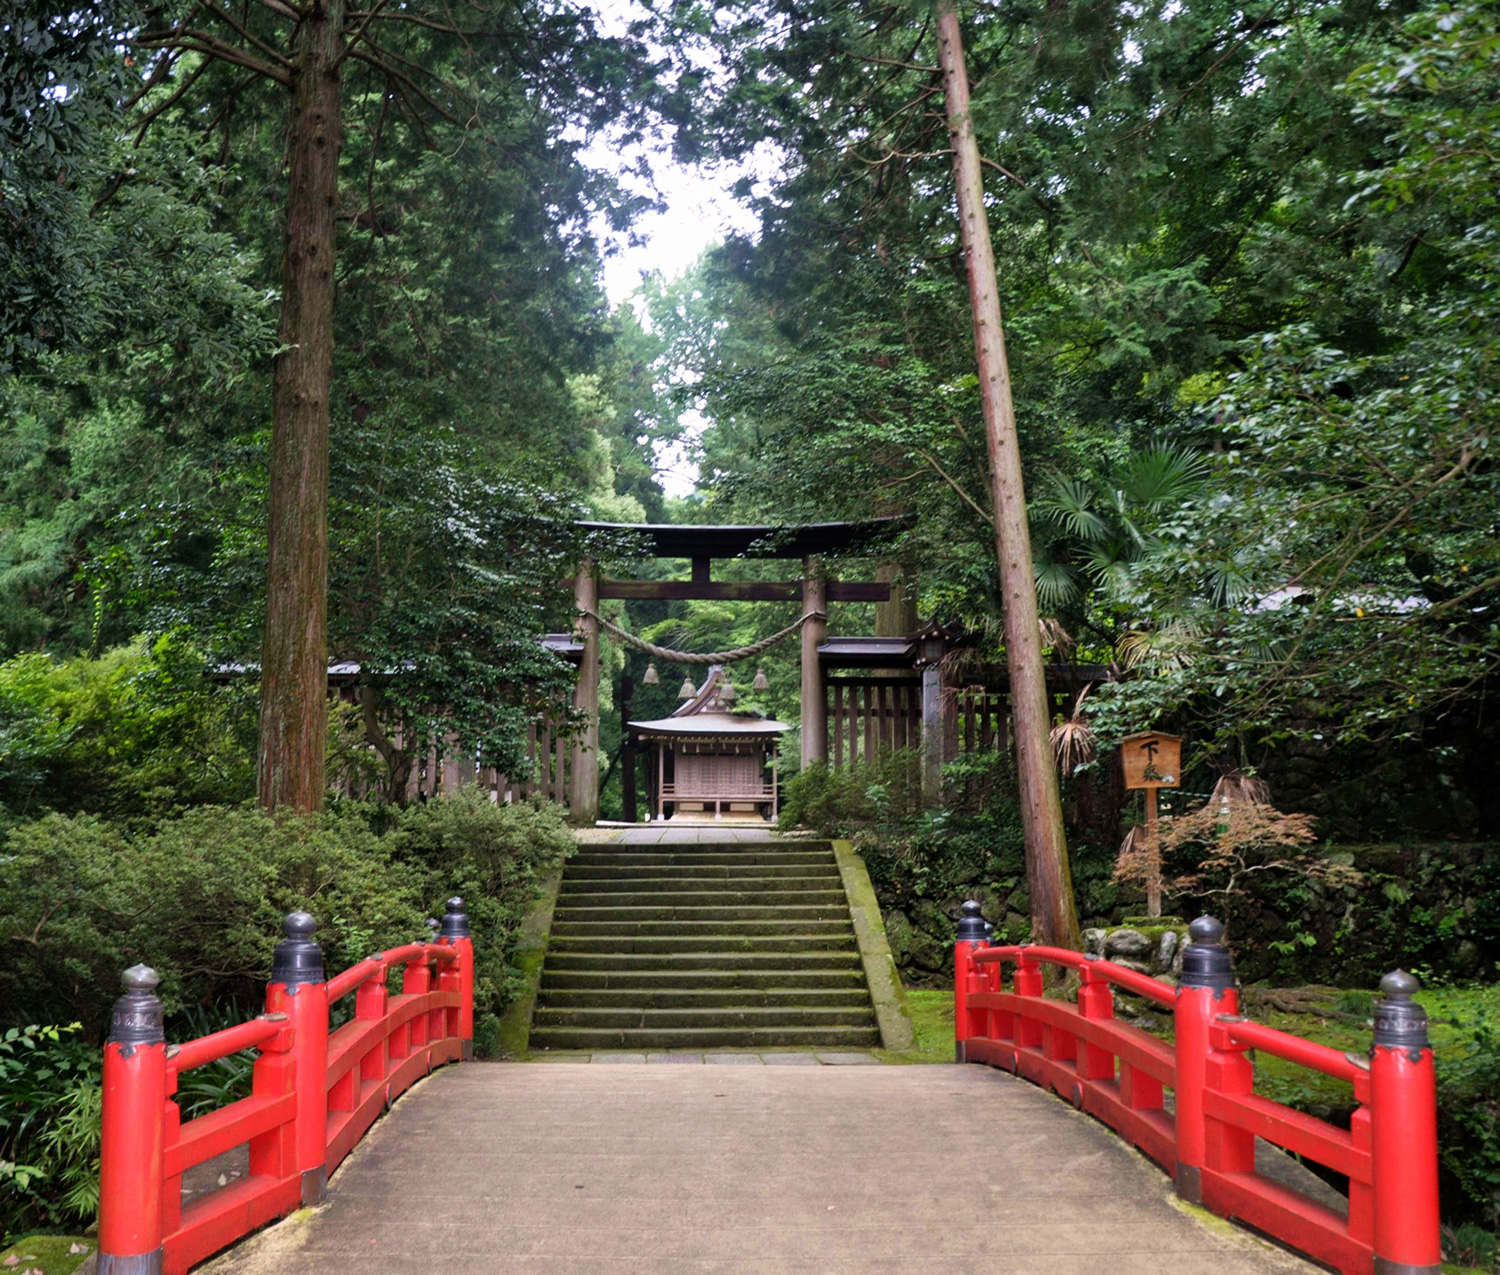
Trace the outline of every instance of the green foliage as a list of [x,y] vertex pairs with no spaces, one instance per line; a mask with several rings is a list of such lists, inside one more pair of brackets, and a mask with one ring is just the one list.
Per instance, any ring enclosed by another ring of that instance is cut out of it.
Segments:
[[215,687],[206,680],[202,659],[182,642],[164,637],[151,644],[142,639],[97,657],[60,660],[41,653],[20,655],[0,665],[0,817],[16,818],[41,810],[106,813],[117,819],[139,819],[165,804],[240,800],[253,790],[253,705],[242,687]]
[[1025,893],[1024,837],[1007,758],[993,753],[971,755],[945,767],[945,805],[936,810],[922,810],[920,752],[904,750],[878,755],[874,761],[833,769],[819,762],[788,781],[782,811],[782,827],[809,827],[824,835],[850,838],[862,854],[883,909],[901,909],[923,937],[919,939],[926,960],[941,968],[951,944],[958,904],[967,896],[980,897],[988,913],[1003,918],[1006,900]]
[[284,914],[302,907],[318,916],[328,968],[342,969],[375,949],[410,940],[443,887],[396,860],[357,809],[309,819],[274,819],[249,808],[203,806],[163,819],[152,829],[136,832],[92,816],[51,815],[12,828],[0,864],[0,916],[5,917],[6,945],[0,949],[0,996],[6,1015],[46,1021],[80,1020],[92,1041],[102,1037],[122,969],[141,961],[162,975],[161,994],[169,1012],[231,996],[248,1009],[257,1002]]
[[1491,1232],[1500,1233],[1500,997],[1493,986],[1469,998],[1440,990],[1434,994],[1438,1011],[1450,1022],[1458,1038],[1454,1046],[1437,1054],[1440,1160],[1443,1169],[1463,1194],[1464,1207],[1453,1214],[1471,1218]]
[[87,1225],[96,1213],[102,1055],[78,1038],[79,1023],[62,1026],[14,1025],[0,1034],[0,1248],[12,1235],[29,1229]]
[[477,1041],[489,1020],[495,1020],[523,986],[522,976],[510,963],[513,939],[534,900],[537,880],[574,851],[575,843],[558,807],[540,800],[506,806],[495,804],[477,788],[467,787],[450,796],[401,810],[388,837],[397,861],[423,869],[434,887],[463,897],[475,936],[476,968],[475,1007]]
[[783,793],[779,826],[786,828],[806,827],[830,837],[850,838],[875,826],[899,822],[916,816],[921,806],[921,755],[909,749],[880,753],[874,761],[836,768],[817,761],[787,781]]

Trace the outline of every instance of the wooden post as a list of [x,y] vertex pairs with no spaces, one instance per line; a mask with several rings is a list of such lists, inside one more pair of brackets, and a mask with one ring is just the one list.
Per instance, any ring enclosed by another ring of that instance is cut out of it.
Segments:
[[575,630],[583,648],[578,678],[573,699],[573,709],[586,715],[587,721],[582,733],[573,743],[569,786],[569,819],[577,824],[591,827],[598,819],[598,741],[599,648],[598,625],[592,614],[582,613],[596,611],[598,603],[598,585],[595,563],[587,560],[580,564],[575,579],[575,602],[579,612]]
[[818,612],[824,617],[805,621],[801,631],[801,755],[803,770],[814,762],[827,760],[827,715],[826,690],[818,655],[818,646],[826,638],[827,585],[818,559],[808,557],[804,561],[802,588],[803,615]]
[[942,767],[944,763],[944,713],[940,659],[943,645],[941,638],[927,635],[921,642],[921,743],[923,759],[923,806],[932,810],[941,803]]
[[621,787],[621,817],[624,822],[633,823],[637,821],[637,800],[634,758],[628,727],[629,707],[633,692],[633,679],[626,674],[621,680],[621,748],[620,765]]
[[1158,809],[1157,788],[1153,786],[1145,789],[1147,875],[1146,879],[1147,913],[1148,917],[1160,917],[1162,904],[1162,878],[1158,832]]

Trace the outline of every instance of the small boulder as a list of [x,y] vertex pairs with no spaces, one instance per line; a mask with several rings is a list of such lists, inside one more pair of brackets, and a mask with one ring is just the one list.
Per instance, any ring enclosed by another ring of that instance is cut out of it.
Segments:
[[910,955],[911,963],[924,970],[935,972],[942,971],[947,961],[949,949],[930,934],[922,930],[914,929],[911,938]]
[[1089,928],[1082,931],[1085,954],[1103,955],[1105,951],[1105,944],[1108,932],[1102,928]]
[[1171,970],[1179,940],[1179,933],[1174,930],[1167,930],[1162,933],[1157,950],[1154,964],[1156,969],[1160,971]]
[[1110,932],[1105,941],[1105,953],[1112,957],[1124,957],[1137,959],[1146,955],[1151,949],[1150,939],[1138,930],[1130,928],[1122,928]]
[[887,938],[894,959],[897,965],[904,965],[909,961],[912,945],[913,929],[910,922],[904,913],[898,909],[891,909],[884,914],[884,922]]

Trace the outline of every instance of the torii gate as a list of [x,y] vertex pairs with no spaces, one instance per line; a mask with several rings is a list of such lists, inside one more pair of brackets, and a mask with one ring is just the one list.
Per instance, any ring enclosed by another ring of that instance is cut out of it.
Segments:
[[[638,535],[650,542],[654,558],[689,559],[692,573],[688,581],[601,579],[593,562],[583,562],[573,582],[578,617],[574,631],[583,651],[572,705],[588,722],[572,749],[569,788],[570,817],[577,823],[591,824],[598,819],[599,657],[598,605],[605,600],[801,601],[806,620],[801,628],[801,756],[803,766],[827,758],[827,703],[818,650],[827,635],[826,607],[831,601],[876,603],[878,634],[906,633],[915,628],[915,612],[890,565],[876,571],[885,580],[853,582],[830,579],[821,568],[822,556],[854,551],[910,524],[910,516],[891,516],[862,521],[815,524],[794,527],[771,525],[704,525],[577,523],[585,531]],[[802,559],[802,574],[798,580],[775,582],[713,581],[713,559],[742,558]]]

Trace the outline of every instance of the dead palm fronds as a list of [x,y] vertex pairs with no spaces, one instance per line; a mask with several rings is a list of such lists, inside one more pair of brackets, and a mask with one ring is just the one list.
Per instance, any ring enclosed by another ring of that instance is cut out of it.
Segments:
[[1064,777],[1071,776],[1079,766],[1095,758],[1097,751],[1095,732],[1086,719],[1085,702],[1093,684],[1089,683],[1077,696],[1070,716],[1057,722],[1051,729],[1049,737],[1054,756]]
[[1268,806],[1272,803],[1268,785],[1262,780],[1236,769],[1227,772],[1218,780],[1210,796],[1208,805],[1218,808],[1240,805]]

